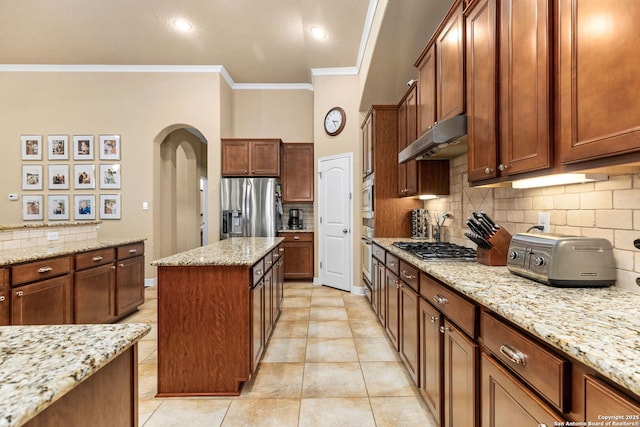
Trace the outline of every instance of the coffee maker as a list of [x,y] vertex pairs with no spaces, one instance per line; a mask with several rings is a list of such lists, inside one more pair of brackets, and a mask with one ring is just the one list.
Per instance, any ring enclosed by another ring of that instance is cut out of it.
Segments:
[[302,213],[300,209],[289,209],[289,218],[288,225],[289,229],[302,229],[303,227],[302,215],[300,214]]

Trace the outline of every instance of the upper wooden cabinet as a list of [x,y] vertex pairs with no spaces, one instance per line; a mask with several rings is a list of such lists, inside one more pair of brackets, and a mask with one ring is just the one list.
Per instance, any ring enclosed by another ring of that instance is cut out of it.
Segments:
[[221,139],[222,169],[222,176],[280,176],[280,146],[282,141],[279,139],[259,139],[255,140],[237,139]]
[[286,143],[282,145],[282,170],[283,200],[285,203],[294,202],[313,202],[314,198],[314,147],[312,143]]
[[640,150],[640,128],[639,124],[640,98],[640,80],[637,75],[640,70],[640,28],[636,19],[640,14],[640,2],[633,0],[621,0],[609,2],[560,0],[558,15],[559,41],[558,52],[558,95],[557,134],[559,139],[560,159],[563,164],[627,153]]
[[373,164],[374,160],[373,155],[373,141],[374,137],[373,128],[373,116],[371,113],[365,120],[362,125],[361,130],[362,128],[361,136],[362,134],[362,156],[363,160],[362,167],[362,173],[363,179],[372,173],[373,173],[374,168]]
[[[468,130],[468,175],[471,182],[548,168],[552,167],[551,90],[552,86],[551,73],[551,11],[546,0],[505,0],[500,2],[500,10],[498,14],[496,0],[482,0],[475,3],[466,13],[467,102]],[[531,48],[523,49],[524,44]]]
[[437,121],[441,121],[465,112],[464,51],[463,6],[461,1],[456,1],[434,36],[421,55],[415,65],[419,70],[419,136]]

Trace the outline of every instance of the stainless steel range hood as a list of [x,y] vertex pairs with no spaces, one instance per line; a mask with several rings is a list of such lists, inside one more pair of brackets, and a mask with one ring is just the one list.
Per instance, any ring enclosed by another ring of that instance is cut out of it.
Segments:
[[466,115],[459,115],[436,124],[398,154],[398,159],[399,163],[403,163],[413,159],[420,160],[429,158],[440,159],[452,158],[464,153],[467,151],[467,119]]

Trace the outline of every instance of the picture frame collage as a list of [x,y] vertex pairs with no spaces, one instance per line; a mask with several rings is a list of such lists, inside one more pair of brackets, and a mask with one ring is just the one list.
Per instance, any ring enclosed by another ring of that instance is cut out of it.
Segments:
[[[73,135],[71,139],[66,134],[49,134],[44,141],[43,135],[25,134],[20,137],[21,155],[22,190],[27,192],[22,195],[23,202],[22,206],[23,220],[45,220],[56,221],[108,219],[106,220],[121,220],[121,194],[112,190],[121,190],[121,136],[114,134],[99,134],[97,140],[90,134]],[[45,205],[45,195],[31,193],[47,191]]]

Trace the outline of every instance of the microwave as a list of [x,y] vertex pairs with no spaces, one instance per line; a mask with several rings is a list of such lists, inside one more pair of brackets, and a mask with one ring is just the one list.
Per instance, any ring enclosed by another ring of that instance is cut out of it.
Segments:
[[374,196],[373,192],[374,186],[374,178],[372,174],[368,178],[363,181],[361,202],[362,200],[362,214],[363,218],[374,218]]

